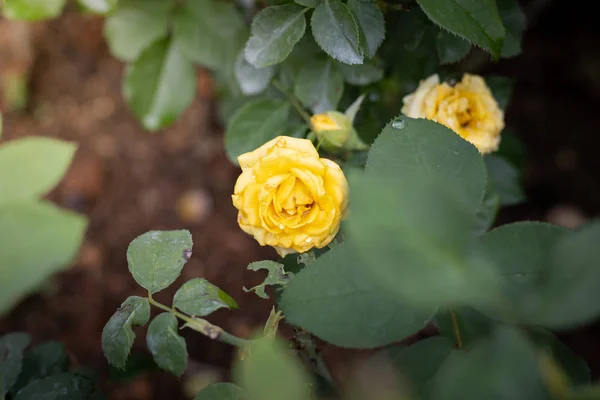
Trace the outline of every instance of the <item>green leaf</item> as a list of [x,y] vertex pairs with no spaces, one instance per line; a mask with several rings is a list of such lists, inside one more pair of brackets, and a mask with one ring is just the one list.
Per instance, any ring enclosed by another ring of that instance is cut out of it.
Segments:
[[515,167],[502,157],[491,155],[484,156],[489,178],[494,191],[499,197],[500,206],[506,206],[521,203],[527,199],[522,188],[520,173]]
[[228,309],[237,308],[238,306],[234,299],[222,290],[205,279],[201,278],[195,278],[185,283],[176,293],[173,300],[173,306],[191,316],[196,316],[200,317],[208,315],[221,308],[226,308]]
[[491,180],[488,174],[488,182],[486,191],[483,199],[477,212],[475,220],[475,232],[479,234],[485,233],[487,231],[493,226],[500,206],[500,199],[494,188]]
[[247,267],[248,270],[256,271],[263,269],[267,270],[268,274],[265,280],[260,284],[249,289],[243,288],[245,292],[253,291],[260,297],[264,299],[269,299],[269,297],[265,291],[266,286],[281,285],[285,285],[295,276],[290,272],[286,272],[284,269],[284,265],[273,261],[265,260],[251,263]]
[[428,392],[431,388],[431,381],[446,358],[455,351],[454,346],[454,342],[444,337],[432,337],[420,341],[408,347],[396,345],[377,353],[375,357],[389,360],[395,367],[402,380],[407,380],[412,393],[418,398],[427,399]]
[[113,10],[116,6],[119,0],[78,0],[78,2],[85,10],[100,14],[106,14]]
[[440,62],[441,65],[452,64],[459,62],[468,54],[471,48],[471,44],[460,37],[443,30],[440,30],[436,38],[436,43],[437,51]]
[[237,50],[243,45],[248,33],[242,17],[233,4],[210,0],[186,1],[175,11],[173,25],[174,43],[181,53],[193,61],[213,70],[222,69],[233,63]]
[[178,322],[176,317],[170,313],[161,313],[153,319],[149,326],[146,339],[148,348],[152,354],[158,366],[163,369],[172,373],[177,376],[181,376],[187,367],[188,354],[185,340],[178,334]]
[[400,117],[388,124],[373,144],[369,154],[366,170],[378,175],[394,175],[400,178],[406,177],[410,178],[414,173],[427,172],[433,174],[459,191],[464,193],[470,208],[476,210],[483,199],[486,188],[486,170],[481,156],[474,146],[444,126],[428,120]]
[[281,134],[287,121],[291,107],[289,103],[280,99],[266,99],[262,98],[249,102],[237,110],[230,120],[225,133],[225,146],[228,157],[232,163],[237,164],[237,157],[247,152],[253,151],[267,142]]
[[505,30],[497,8],[495,0],[416,0],[422,9],[432,21],[441,27],[467,40],[491,53],[494,58],[499,58],[503,45]]
[[360,47],[358,26],[348,7],[339,0],[324,0],[314,11],[311,20],[311,26],[313,35],[318,45],[329,55],[333,58],[345,64],[361,64],[363,61],[363,55]]
[[193,243],[190,232],[186,230],[177,230],[173,231],[150,231],[139,236],[131,242],[127,251],[127,257],[129,270],[138,284],[153,294],[166,288],[176,280],[185,264],[191,256]]
[[321,0],[294,0],[294,2],[302,6],[311,8],[315,8],[320,4]]
[[526,27],[526,22],[525,17],[517,1],[515,0],[496,0],[498,10],[504,26],[506,30],[506,34],[501,56],[506,58],[509,57],[513,57],[521,53],[521,44],[523,33]]
[[345,240],[357,251],[353,261],[368,267],[369,272],[385,286],[415,306],[428,308],[497,302],[497,293],[494,283],[494,272],[492,267],[472,244],[473,217],[461,196],[444,182],[416,169],[411,170],[413,176],[403,176],[392,169],[386,172],[359,174],[350,177],[351,192],[349,202],[352,206],[352,217],[348,220],[345,231]]
[[544,386],[539,372],[537,356],[535,349],[528,341],[513,328],[498,328],[489,338],[479,341],[466,351],[453,351],[442,365],[432,382],[431,398],[437,400],[476,400],[480,399],[493,400],[520,400],[543,399],[548,398],[549,394]]
[[597,265],[597,261],[600,257],[600,220],[594,220],[575,232],[561,237],[552,247],[547,248],[551,262],[549,270],[545,280],[541,284],[542,288],[538,296],[532,323],[559,328],[571,327],[583,324],[597,317],[600,313],[599,289],[600,275]]
[[234,384],[230,383],[223,382],[219,382],[208,386],[199,392],[193,400],[239,400],[247,398],[245,391],[240,387]]
[[55,187],[62,178],[71,163],[77,146],[73,143],[61,141],[52,138],[34,137],[29,137],[21,139],[10,141],[0,146],[0,205],[11,202],[35,199],[45,194]]
[[376,2],[371,0],[366,1],[362,0],[348,0],[348,7],[359,27],[360,47],[363,54],[368,58],[373,58],[385,37],[385,23],[383,15]]
[[86,219],[69,211],[61,210],[49,203],[43,202],[20,201],[12,203],[0,205],[0,314],[5,312],[24,296],[34,291],[53,274],[67,267],[78,251],[87,225]]
[[370,271],[366,268],[370,263],[360,264],[355,261],[355,254],[350,244],[342,243],[318,258],[307,267],[300,271],[285,288],[280,303],[280,307],[289,323],[302,327],[320,338],[337,346],[353,348],[371,348],[388,345],[409,335],[424,327],[435,312],[433,309],[418,310],[410,306],[371,277]]
[[111,52],[117,58],[124,61],[133,61],[138,58],[141,52],[158,40],[167,36],[170,13],[173,3],[168,1],[160,0],[121,0],[116,8],[107,19],[104,28],[104,34]]
[[120,307],[111,317],[104,328],[102,334],[102,348],[107,361],[112,365],[120,369],[124,369],[135,337],[132,327],[145,325],[148,321],[150,316],[150,306],[147,299],[135,296],[130,296],[122,303]]
[[[525,316],[532,305],[533,298],[540,284],[540,280],[548,273],[549,252],[563,235],[567,234],[567,230],[547,223],[529,222],[519,222],[502,226],[491,231],[481,237],[482,245],[487,255],[497,268],[500,288],[504,296],[504,300],[510,306],[509,310]],[[483,310],[497,318],[507,319],[503,315],[490,310]]]
[[486,83],[490,89],[500,108],[506,110],[507,107],[511,98],[512,93],[514,84],[514,79],[503,76],[486,76],[485,79]]
[[54,18],[60,15],[65,5],[66,1],[64,0],[9,0],[2,3],[2,13],[7,19],[35,21],[40,20]]
[[247,62],[244,57],[244,53],[242,50],[237,56],[234,68],[234,74],[243,94],[248,95],[258,94],[264,91],[270,83],[275,73],[274,67],[256,68]]
[[10,333],[0,337],[0,398],[3,398],[17,381],[17,379],[22,369],[23,357],[25,349],[30,343],[31,339],[30,335],[23,333]]
[[38,379],[44,378],[48,376],[66,371],[69,365],[69,362],[64,344],[56,341],[49,341],[34,347],[26,353],[23,362],[22,371],[15,385],[11,391],[14,393],[25,387],[28,383]]
[[365,62],[364,64],[358,65],[339,64],[340,69],[346,82],[352,85],[363,86],[371,84],[381,80],[383,77],[383,70],[375,65],[371,62]]
[[301,69],[296,81],[294,92],[296,96],[305,106],[309,108],[316,114],[332,110],[336,110],[343,93],[344,85],[342,73],[332,61],[328,59],[321,59],[309,62]]
[[576,388],[565,395],[565,400],[600,400],[600,385],[594,385],[592,386],[585,386],[578,388]]
[[32,382],[24,388],[19,391],[14,398],[14,400],[30,400],[34,399],[53,400],[88,400],[95,390],[95,383],[87,377],[76,373],[58,373]]
[[452,314],[454,314],[454,318],[458,327],[462,346],[467,347],[479,340],[490,336],[493,331],[497,327],[498,323],[475,310],[470,308],[462,308],[451,310],[443,310],[438,313],[435,318],[435,322],[438,327],[440,334],[456,343],[457,339]]
[[540,328],[531,328],[530,333],[537,346],[545,351],[557,362],[568,378],[570,387],[589,385],[591,382],[591,374],[590,369],[585,361],[577,355],[550,332]]
[[253,19],[251,27],[251,36],[245,46],[245,58],[252,65],[258,68],[261,68],[280,63],[290,54],[295,44],[303,37],[306,27],[306,22],[304,14],[308,9],[294,4],[287,4],[285,5],[268,7],[259,12]]
[[271,400],[308,400],[312,399],[310,392],[310,378],[298,360],[290,354],[284,343],[278,339],[263,338],[254,341],[248,350],[249,354],[234,368],[235,381],[245,389],[250,399]]
[[161,129],[173,123],[193,101],[196,91],[196,76],[194,67],[180,52],[170,40],[166,39],[155,43],[141,53],[137,60],[127,68],[124,83],[124,95],[129,105],[147,130],[154,131]]

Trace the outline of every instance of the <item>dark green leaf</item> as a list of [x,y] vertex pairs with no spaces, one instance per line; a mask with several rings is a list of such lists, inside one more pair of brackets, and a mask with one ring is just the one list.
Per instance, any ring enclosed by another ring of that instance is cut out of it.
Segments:
[[74,373],[58,373],[32,382],[17,393],[13,400],[87,400],[95,390],[95,383],[87,377]]
[[454,351],[454,342],[444,337],[432,337],[418,342],[408,347],[396,345],[379,352],[375,357],[382,357],[392,362],[402,380],[407,380],[412,393],[417,396],[415,398],[427,399],[427,394],[431,387],[431,381],[440,368],[445,359]]
[[371,348],[388,345],[417,331],[425,326],[433,314],[435,310],[418,310],[408,305],[371,277],[366,267],[371,263],[360,264],[356,262],[355,255],[350,244],[342,243],[315,260],[310,266],[300,271],[284,289],[280,306],[289,323],[300,326],[326,341],[341,347],[360,348]]
[[362,86],[371,84],[381,80],[383,77],[383,70],[372,63],[366,61],[364,64],[358,65],[354,65],[340,64],[339,67],[343,75],[345,81],[352,85]]
[[3,398],[17,381],[17,379],[22,369],[23,357],[25,349],[29,344],[31,340],[30,334],[22,333],[10,333],[0,337],[0,398]]
[[64,344],[56,341],[49,341],[34,347],[25,354],[22,371],[12,391],[14,393],[24,387],[30,382],[34,380],[44,378],[48,376],[66,371],[69,365],[69,362]]
[[467,41],[455,35],[444,30],[440,30],[437,35],[436,42],[437,51],[440,62],[441,65],[457,63],[462,60],[469,52],[471,48],[471,44]]
[[104,34],[112,54],[119,59],[126,61],[134,61],[144,49],[148,48],[151,44],[167,35],[170,12],[173,2],[161,0],[120,0],[118,6],[108,17],[104,26]]
[[155,293],[166,288],[176,280],[185,264],[191,256],[193,243],[190,232],[186,230],[179,230],[175,231],[150,231],[139,236],[131,242],[127,251],[127,257],[129,270],[138,284],[146,289],[151,293]]
[[453,317],[457,325],[462,347],[468,347],[473,343],[490,335],[499,323],[470,308],[460,308],[452,310],[443,310],[438,313],[435,318],[435,322],[441,334],[454,342],[458,341],[453,320]]
[[370,173],[350,177],[352,216],[347,222],[345,240],[358,252],[353,261],[369,267],[369,272],[392,291],[417,307],[435,307],[485,303],[497,300],[493,268],[472,245],[473,217],[463,198],[444,182],[416,169],[411,170],[413,176],[403,176],[392,169],[386,172]]
[[39,201],[27,201],[22,200],[8,204],[0,205],[0,267],[0,313],[5,312],[25,295],[37,290],[51,275],[67,267],[75,256],[80,246],[87,224],[86,219],[69,211],[62,210],[50,203]]
[[306,22],[304,14],[308,9],[299,6],[294,4],[287,4],[287,5],[267,7],[257,14],[253,20],[251,30],[251,36],[245,47],[245,56],[247,61],[255,67],[260,68],[280,63],[290,54],[295,44],[301,39],[305,32],[306,26]]
[[514,205],[525,201],[526,197],[523,191],[520,174],[518,170],[504,158],[493,155],[487,155],[484,158],[488,173],[489,179],[495,193],[498,195],[500,204],[502,206]]
[[501,56],[504,57],[512,57],[521,53],[521,44],[522,38],[526,25],[525,17],[517,1],[515,0],[496,0],[499,13],[506,30],[506,34]]
[[600,313],[600,304],[598,300],[600,292],[600,271],[597,267],[600,256],[600,221],[594,220],[575,232],[561,237],[551,248],[547,248],[551,262],[549,272],[542,284],[542,288],[534,315],[534,323],[551,327],[568,327],[577,326],[596,318]]
[[505,33],[505,30],[497,8],[495,0],[417,0],[418,3],[430,19],[442,28],[447,30],[461,37],[486,50],[492,54],[494,58],[498,58],[502,50]]
[[348,7],[339,0],[324,0],[315,10],[311,19],[311,25],[314,38],[320,47],[329,55],[340,62],[348,64],[361,64],[363,61],[363,55],[360,47],[358,26]]
[[500,108],[504,110],[506,109],[510,101],[513,89],[514,83],[514,79],[503,76],[487,76],[485,79],[486,83],[492,92],[494,97],[498,103]]
[[311,8],[315,8],[320,4],[321,0],[294,0],[294,2],[302,6]]
[[152,354],[158,366],[163,369],[172,373],[177,376],[181,376],[185,370],[187,364],[188,354],[185,340],[178,334],[178,324],[177,319],[172,313],[161,313],[153,319],[149,326],[146,339],[148,348]]
[[243,288],[245,292],[253,291],[260,297],[264,299],[269,299],[269,297],[265,291],[266,286],[279,285],[285,285],[295,276],[290,272],[285,272],[283,264],[271,261],[266,260],[255,262],[249,264],[247,269],[254,271],[257,271],[261,269],[266,269],[268,272],[266,279],[260,284],[250,289]]
[[236,380],[246,391],[250,399],[271,400],[309,400],[313,398],[310,393],[310,379],[300,362],[288,350],[283,342],[278,339],[263,338],[255,341],[248,350],[249,354],[233,369]]
[[219,382],[208,386],[199,392],[193,400],[242,400],[247,397],[245,391],[240,387],[234,384],[230,383],[223,382]]
[[70,165],[77,147],[74,143],[60,141],[52,138],[36,137],[29,137],[10,141],[0,146],[0,200],[0,204],[35,199],[47,193],[58,184]]
[[482,399],[491,400],[521,400],[544,399],[548,398],[549,394],[544,386],[539,372],[537,355],[535,349],[525,338],[512,328],[502,328],[497,329],[490,337],[479,341],[466,351],[453,351],[442,365],[432,382],[432,400],[478,400]]
[[574,387],[582,385],[589,385],[591,382],[591,376],[590,369],[584,360],[578,356],[555,336],[551,332],[538,328],[531,328],[531,335],[537,346],[545,351],[557,362],[568,378],[570,387]]
[[1,10],[6,19],[35,21],[45,19],[54,18],[60,15],[66,2],[65,0],[11,0],[3,2]]
[[144,325],[148,322],[150,315],[150,307],[147,299],[131,295],[111,317],[104,328],[102,334],[102,348],[105,356],[110,364],[120,369],[125,367],[135,336],[132,327]]
[[595,385],[591,386],[584,386],[573,390],[566,394],[565,399],[568,400],[600,400],[600,385]]
[[156,131],[173,123],[193,101],[196,91],[196,74],[193,66],[170,40],[166,39],[155,43],[141,53],[138,59],[127,68],[124,84],[124,95],[129,105],[147,130]]
[[373,144],[369,154],[366,170],[379,175],[391,175],[410,178],[414,173],[425,172],[432,173],[451,186],[464,193],[470,208],[476,210],[483,199],[486,187],[486,170],[481,156],[475,147],[444,126],[424,119],[414,119],[401,117],[388,124]]
[[177,8],[174,18],[173,29],[175,46],[189,59],[211,69],[222,69],[234,62],[236,51],[242,47],[247,35],[247,31],[242,17],[233,4],[213,0],[186,1]]
[[225,147],[230,161],[237,165],[237,157],[247,152],[253,151],[275,137],[281,135],[287,121],[291,107],[289,103],[283,100],[277,99],[263,99],[265,98],[252,101],[239,108],[229,121],[225,135]]
[[475,218],[475,232],[480,234],[486,232],[493,225],[500,206],[500,199],[494,188],[491,180],[488,174],[488,179],[486,192]]
[[348,0],[348,7],[359,27],[360,47],[363,54],[368,58],[373,58],[385,37],[385,23],[383,14],[375,1],[367,0]]
[[515,166],[516,166],[519,171],[522,171],[526,163],[527,156],[525,146],[522,140],[514,131],[509,128],[505,128],[502,132],[502,137],[498,151],[494,154],[498,156],[502,157]]
[[294,92],[297,97],[304,105],[312,110],[315,114],[337,109],[337,106],[342,96],[344,87],[343,76],[341,72],[331,60],[314,60],[304,66],[297,77]]
[[243,94],[248,95],[258,94],[264,91],[265,89],[270,83],[275,73],[274,67],[256,68],[247,62],[244,57],[244,53],[242,50],[237,56],[234,69],[235,76]]
[[[556,244],[559,239],[568,232],[564,229],[550,224],[534,222],[518,222],[497,228],[482,236],[482,245],[488,256],[495,265],[498,271],[499,283],[504,296],[504,301],[511,305],[509,309],[510,313],[526,314],[542,278],[548,274],[549,258],[549,252]],[[505,315],[488,310],[496,317],[506,319]],[[498,311],[504,313],[506,309]]]
[[229,309],[239,307],[234,299],[222,290],[205,279],[201,278],[195,278],[185,283],[176,293],[173,300],[173,306],[191,316],[196,316],[200,317],[208,315],[221,308],[225,308]]

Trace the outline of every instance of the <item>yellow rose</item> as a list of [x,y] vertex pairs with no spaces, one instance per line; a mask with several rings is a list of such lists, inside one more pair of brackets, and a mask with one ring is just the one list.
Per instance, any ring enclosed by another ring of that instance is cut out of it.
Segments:
[[504,114],[482,77],[468,74],[464,75],[461,81],[453,87],[445,83],[440,83],[439,78],[436,73],[420,83],[416,91],[403,99],[402,114],[412,118],[424,118],[435,121],[446,126],[474,145],[483,155],[497,150],[500,142],[500,133],[504,127]]
[[237,180],[232,197],[233,205],[239,210],[238,223],[243,230],[254,237],[260,244],[274,247],[281,256],[296,252],[305,252],[314,247],[321,248],[330,243],[338,232],[340,223],[346,209],[348,188],[346,179],[341,169],[335,162],[321,158],[310,140],[281,136],[270,141],[254,151],[240,155],[237,160],[242,169],[242,173]]

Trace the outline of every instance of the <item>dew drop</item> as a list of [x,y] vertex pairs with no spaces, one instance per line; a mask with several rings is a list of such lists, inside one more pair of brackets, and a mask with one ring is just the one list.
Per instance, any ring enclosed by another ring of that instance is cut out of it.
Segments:
[[404,128],[405,128],[406,124],[405,120],[402,118],[397,118],[392,121],[392,128],[395,129],[400,130]]
[[285,226],[282,224],[280,224],[279,227],[280,229],[284,229]]
[[308,243],[312,242],[312,237],[311,239],[310,237],[306,239],[307,244]]

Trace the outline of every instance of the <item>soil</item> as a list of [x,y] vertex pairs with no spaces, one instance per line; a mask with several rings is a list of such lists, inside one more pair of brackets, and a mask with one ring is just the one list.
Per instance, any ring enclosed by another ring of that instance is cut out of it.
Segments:
[[[80,148],[65,180],[49,197],[58,204],[89,216],[89,227],[82,250],[72,268],[58,275],[43,293],[28,297],[0,322],[0,332],[20,330],[31,333],[36,343],[50,339],[64,341],[74,362],[99,371],[103,387],[113,399],[144,399],[183,398],[181,381],[161,371],[143,375],[126,384],[112,381],[100,347],[101,328],[127,295],[143,294],[129,275],[125,255],[128,243],[139,234],[156,229],[190,229],[194,239],[194,252],[179,281],[156,298],[167,303],[180,283],[193,277],[205,277],[236,298],[243,309],[215,313],[210,320],[238,336],[247,336],[267,318],[272,304],[242,290],[261,281],[262,274],[244,270],[249,262],[275,256],[271,250],[259,246],[239,229],[229,195],[239,171],[225,158],[222,130],[217,121],[211,79],[205,71],[198,70],[198,94],[196,100],[175,125],[156,135],[144,131],[121,98],[121,82],[124,66],[109,55],[102,35],[102,19],[68,10],[57,21],[23,25],[0,20],[0,73],[30,74],[29,99],[25,110],[9,112],[10,104],[2,104],[5,120],[3,140],[30,135],[44,135],[78,142]],[[518,79],[513,100],[507,112],[507,124],[513,127],[528,149],[524,180],[529,200],[525,204],[505,209],[500,214],[500,222],[528,219],[545,219],[573,227],[600,212],[600,159],[597,155],[600,97],[600,53],[596,52],[600,33],[592,12],[581,11],[582,6],[566,8],[561,1],[523,1],[530,19],[521,56],[494,64],[480,64],[481,71],[505,74]],[[203,379],[226,379],[233,349],[193,333],[186,333],[193,371]],[[588,361],[596,378],[600,376],[600,329],[594,326],[561,336],[568,345]],[[355,353],[330,349],[329,354],[342,375],[346,361],[356,358]],[[144,351],[144,331],[139,331],[134,351]]]

